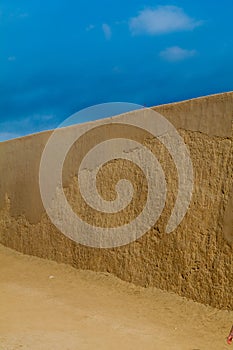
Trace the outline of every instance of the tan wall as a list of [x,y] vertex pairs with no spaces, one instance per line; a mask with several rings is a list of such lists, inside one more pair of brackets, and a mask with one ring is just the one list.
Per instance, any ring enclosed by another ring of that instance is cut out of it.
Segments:
[[[233,176],[232,127],[233,93],[226,93],[178,103],[155,107],[154,109],[169,119],[179,131],[190,151],[194,170],[194,189],[190,207],[184,219],[172,234],[165,234],[164,230],[174,204],[177,192],[177,176],[175,167],[165,148],[154,138],[149,138],[143,131],[135,130],[134,138],[151,149],[163,166],[168,187],[166,205],[160,218],[146,234],[136,241],[125,246],[109,249],[99,249],[83,246],[72,241],[58,231],[50,221],[46,214],[41,201],[38,181],[40,160],[42,152],[51,132],[46,132],[0,143],[0,242],[22,252],[70,264],[78,268],[110,272],[125,280],[144,286],[152,286],[171,291],[203,303],[207,303],[220,308],[233,308]],[[114,193],[111,182],[115,183],[121,178],[126,178],[133,182],[136,195],[140,191],[140,196],[135,195],[132,205],[119,216],[112,214],[105,215],[94,211],[83,202],[80,195],[76,175],[78,164],[89,149],[104,139],[127,134],[127,127],[111,128],[97,123],[98,127],[76,143],[67,156],[63,173],[66,196],[74,211],[86,221],[98,226],[118,225],[128,222],[137,215],[146,199],[146,185],[139,170],[126,162],[116,160],[105,166],[97,179],[99,192],[110,201]],[[72,132],[76,127],[62,129],[60,133]]]

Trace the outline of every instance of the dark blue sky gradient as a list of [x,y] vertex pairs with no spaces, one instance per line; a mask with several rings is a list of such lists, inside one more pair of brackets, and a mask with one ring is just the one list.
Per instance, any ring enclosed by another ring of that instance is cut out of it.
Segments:
[[[184,1],[132,1],[80,0],[60,1],[2,0],[0,6],[0,38],[1,42],[0,67],[0,141],[43,130],[54,128],[66,118],[80,109],[104,102],[129,102],[148,106],[182,100],[199,96],[232,90],[233,75],[232,71],[233,51],[232,39],[233,27],[232,21],[233,7],[233,0],[212,1],[208,0]],[[140,11],[155,10],[160,6],[175,6],[183,9],[185,14],[201,24],[191,30],[169,31],[165,33],[142,33],[134,36],[130,29],[130,18],[138,16]],[[183,50],[184,57],[168,57],[162,53],[174,47]],[[104,34],[103,24],[108,24],[110,32],[109,37]]]

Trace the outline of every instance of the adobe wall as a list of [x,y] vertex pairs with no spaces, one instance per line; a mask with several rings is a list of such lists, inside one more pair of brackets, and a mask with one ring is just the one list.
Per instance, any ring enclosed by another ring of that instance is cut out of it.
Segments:
[[[167,187],[166,205],[159,219],[149,231],[137,240],[124,246],[106,249],[91,248],[77,243],[66,237],[52,224],[45,211],[41,199],[39,187],[39,168],[42,152],[52,132],[45,132],[5,142],[0,143],[0,243],[24,253],[70,264],[76,268],[113,273],[122,279],[143,286],[153,286],[179,294],[205,304],[209,304],[216,307],[233,309],[233,154],[232,150],[233,126],[233,93],[225,93],[153,108],[167,118],[176,127],[189,149],[193,165],[194,175],[194,188],[191,202],[185,217],[175,231],[170,234],[164,232],[175,202],[178,188],[177,172],[172,160],[164,146],[156,138],[150,137],[142,130],[135,129],[133,133],[135,140],[150,149],[156,156],[162,166],[166,177]],[[98,121],[91,124],[95,127],[87,135],[76,142],[68,154],[64,164],[63,181],[66,197],[74,212],[87,222],[98,227],[116,227],[129,222],[138,215],[146,201],[147,184],[138,167],[126,161],[114,159],[102,168],[97,177],[98,192],[107,200],[114,200],[114,186],[121,177],[130,180],[134,187],[135,195],[131,204],[118,215],[102,213],[89,207],[82,199],[77,178],[77,169],[84,155],[93,147],[104,139],[127,136],[130,128],[121,124],[112,128]],[[65,132],[71,133],[83,125],[61,129],[61,139]]]

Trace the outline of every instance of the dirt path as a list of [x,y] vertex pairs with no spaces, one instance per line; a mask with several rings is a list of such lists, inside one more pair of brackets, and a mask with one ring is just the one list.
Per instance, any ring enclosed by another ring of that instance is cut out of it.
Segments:
[[106,350],[144,350],[202,350],[209,349],[213,350],[232,349],[226,343],[226,337],[233,320],[233,312],[221,311],[192,302],[172,294],[153,289],[144,289],[125,283],[110,275],[76,270],[68,266],[20,254],[4,247],[0,246],[0,350],[7,350],[25,349],[32,350]]

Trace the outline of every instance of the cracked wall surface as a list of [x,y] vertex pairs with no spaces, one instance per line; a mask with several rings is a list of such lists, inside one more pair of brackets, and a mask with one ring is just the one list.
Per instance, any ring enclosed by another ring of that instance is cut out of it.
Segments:
[[[52,132],[50,131],[0,143],[0,167],[1,171],[0,192],[0,243],[25,253],[70,264],[76,268],[110,272],[127,281],[144,286],[153,286],[177,293],[202,303],[221,308],[233,309],[233,170],[232,134],[233,116],[232,112],[233,102],[233,93],[225,93],[152,108],[163,115],[176,127],[189,149],[193,165],[194,175],[194,186],[192,198],[189,208],[183,220],[173,233],[165,234],[165,228],[175,203],[178,187],[177,170],[166,148],[156,139],[141,129],[133,128],[133,139],[150,149],[162,166],[165,174],[167,186],[166,204],[160,218],[148,232],[136,241],[121,247],[106,249],[91,248],[77,243],[64,236],[51,222],[44,209],[41,199],[39,187],[39,168],[42,152]],[[97,174],[97,189],[104,199],[110,201],[116,199],[115,186],[120,179],[126,179],[132,182],[134,193],[131,203],[119,213],[100,213],[86,204],[81,195],[77,175],[77,170],[82,159],[92,147],[106,139],[128,136],[132,131],[129,126],[121,124],[117,126],[102,125],[101,121],[92,123],[95,128],[75,142],[67,155],[63,170],[63,185],[67,200],[75,213],[85,221],[97,227],[118,227],[131,221],[141,212],[146,201],[148,188],[146,179],[138,166],[127,160],[115,159],[103,166]],[[59,130],[61,137],[65,133],[73,133],[80,125]],[[130,152],[137,151],[131,148]]]

